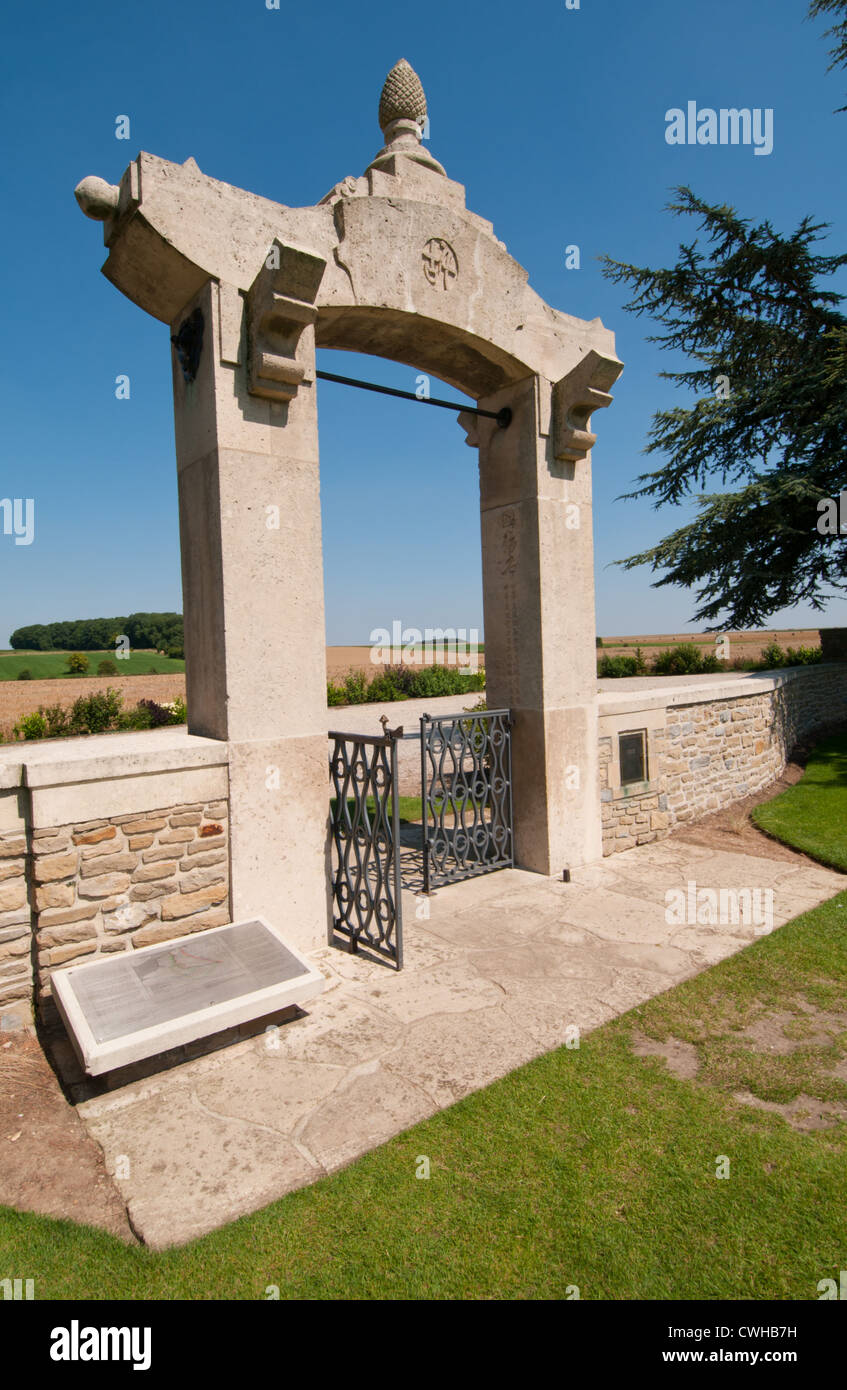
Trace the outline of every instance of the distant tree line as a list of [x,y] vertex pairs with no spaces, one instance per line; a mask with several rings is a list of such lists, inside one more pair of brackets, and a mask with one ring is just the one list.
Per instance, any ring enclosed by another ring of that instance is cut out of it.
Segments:
[[127,637],[132,648],[163,650],[182,649],[184,641],[182,615],[177,613],[137,613],[124,617],[99,618],[30,625],[18,628],[9,638],[12,650],[43,651],[63,650],[74,651],[98,651],[116,647],[119,637]]

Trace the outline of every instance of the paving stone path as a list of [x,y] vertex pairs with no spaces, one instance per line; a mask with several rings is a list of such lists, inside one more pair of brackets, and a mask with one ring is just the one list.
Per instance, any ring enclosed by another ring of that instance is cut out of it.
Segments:
[[413,894],[404,901],[406,966],[402,971],[328,947],[314,954],[328,981],[324,993],[274,1035],[260,1034],[80,1103],[78,1110],[90,1134],[103,1146],[110,1173],[121,1154],[130,1176],[116,1179],[135,1232],[153,1248],[184,1242],[332,1172],[396,1134],[565,1041],[573,1024],[582,1034],[746,946],[756,936],[753,926],[668,925],[665,892],[695,882],[699,888],[773,890],[774,927],[841,891],[846,879],[812,863],[738,854],[672,840],[635,848],[575,872],[569,885],[512,869],[442,889],[430,899],[430,920],[417,921]]

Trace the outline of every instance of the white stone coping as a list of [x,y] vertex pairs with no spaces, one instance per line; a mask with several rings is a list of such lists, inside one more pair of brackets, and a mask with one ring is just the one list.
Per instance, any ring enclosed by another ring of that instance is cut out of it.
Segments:
[[797,679],[807,678],[824,671],[841,670],[847,685],[847,666],[843,663],[818,663],[814,665],[755,673],[747,672],[706,674],[683,677],[649,677],[610,679],[602,682],[598,698],[598,711],[600,718],[654,709],[730,700],[771,693]]
[[189,734],[184,724],[145,731],[91,735],[59,740],[37,741],[0,747],[0,790],[23,786],[38,788],[133,777],[198,767],[226,765],[229,759],[227,742]]

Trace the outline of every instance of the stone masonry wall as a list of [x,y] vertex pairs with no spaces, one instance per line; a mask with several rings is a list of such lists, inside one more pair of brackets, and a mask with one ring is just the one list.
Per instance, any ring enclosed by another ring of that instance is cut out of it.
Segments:
[[[676,705],[664,711],[664,726],[649,729],[649,788],[630,794],[612,788],[613,736],[600,737],[599,759],[604,855],[667,836],[677,825],[695,820],[760,790],[781,773],[795,745],[808,734],[847,719],[847,672],[837,669],[806,669],[777,689],[714,701]],[[627,727],[637,729],[644,724],[635,710]]]
[[84,959],[142,947],[229,922],[228,805],[225,801],[182,805],[152,811],[32,831],[33,934],[35,938],[37,995],[40,1012],[49,1017],[53,1010],[50,981],[53,970]]
[[[598,755],[604,856],[663,837],[672,829],[672,818],[668,810],[668,795],[657,790],[613,798],[610,782],[610,774],[613,755],[612,737],[600,737]],[[663,731],[652,736],[650,749],[651,763],[661,759],[665,738]],[[633,721],[633,728],[639,727],[636,716]]]
[[25,836],[19,829],[0,834],[0,1018],[6,1006],[29,1000],[32,994],[32,962],[29,890],[27,876],[27,849]]

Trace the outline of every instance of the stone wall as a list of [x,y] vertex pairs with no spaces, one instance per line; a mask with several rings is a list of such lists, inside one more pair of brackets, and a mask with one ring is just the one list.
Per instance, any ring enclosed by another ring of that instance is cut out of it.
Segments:
[[[667,836],[677,825],[698,819],[760,790],[781,773],[795,745],[810,734],[847,719],[847,672],[842,665],[821,665],[737,680],[680,686],[669,683],[665,694],[652,687],[601,698],[599,756],[604,855]],[[644,782],[621,786],[616,754],[619,733],[646,729],[648,774]]]
[[56,1019],[50,982],[53,972],[71,964],[172,939],[231,921],[228,753],[226,744],[189,735],[182,727],[124,735],[110,735],[0,747],[0,1030],[33,1023],[34,1007],[42,1021]]
[[34,830],[31,844],[34,909],[32,929],[35,937],[37,993],[42,1008],[51,995],[50,978],[54,969],[82,959],[143,947],[229,922],[228,803],[224,801],[184,804],[143,813]]
[[0,832],[0,1019],[14,1017],[13,1007],[31,998],[33,976],[29,892],[27,872],[27,841],[20,828]]

